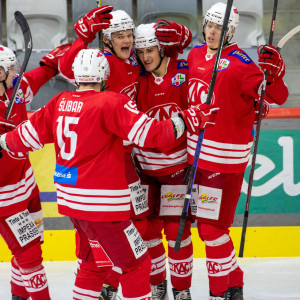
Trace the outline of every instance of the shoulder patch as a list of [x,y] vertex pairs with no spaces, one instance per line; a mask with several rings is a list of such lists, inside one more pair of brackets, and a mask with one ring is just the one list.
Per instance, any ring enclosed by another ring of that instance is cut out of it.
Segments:
[[172,80],[172,85],[178,87],[185,82],[186,82],[186,74],[181,73],[177,73],[171,80]]
[[201,48],[202,47],[207,43],[203,42],[205,43],[201,43],[195,46],[194,48]]
[[189,69],[188,64],[186,61],[178,61],[177,65],[177,69]]
[[132,66],[138,66],[138,62],[131,56],[129,59],[130,63],[131,61]]
[[236,57],[241,61],[246,64],[248,64],[252,63],[252,60],[245,52],[237,50],[234,50],[228,54],[228,56],[232,56]]

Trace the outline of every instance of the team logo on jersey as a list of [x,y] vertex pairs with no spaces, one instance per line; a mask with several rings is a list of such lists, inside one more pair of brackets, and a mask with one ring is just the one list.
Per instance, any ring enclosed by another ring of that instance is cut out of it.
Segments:
[[[207,95],[208,93],[209,85],[205,82],[197,78],[192,78],[189,80],[188,87],[188,92],[189,100],[188,100],[190,105],[193,105],[202,104],[206,102]],[[213,94],[211,103],[214,104],[215,100],[215,96],[213,92]]]
[[177,64],[177,69],[189,69],[188,64],[187,62],[183,61],[179,61]]
[[18,92],[16,94],[15,102],[18,103],[23,104],[25,102],[25,98],[23,92],[21,91],[23,90],[19,88]]
[[146,113],[149,117],[154,118],[161,121],[169,119],[173,117],[178,116],[178,114],[181,110],[179,106],[175,103],[167,103],[165,104],[164,104],[153,107],[148,111]]
[[186,75],[182,73],[178,73],[173,77],[172,78],[172,85],[178,87],[186,81]]
[[78,167],[68,167],[62,166],[56,163],[56,166],[54,174],[54,181],[60,183],[74,185],[76,185],[78,174]]
[[131,56],[129,59],[133,67],[134,66],[138,66],[138,64],[137,60],[133,57]]
[[219,72],[225,69],[229,66],[230,62],[228,59],[220,59],[220,62],[218,68],[218,72]]
[[136,98],[137,92],[137,88],[138,84],[139,83],[135,82],[134,83],[124,88],[120,93],[121,93],[127,96],[132,100],[134,100]]
[[236,57],[241,61],[246,64],[248,64],[252,63],[252,61],[250,57],[245,53],[241,51],[237,50],[234,50],[228,54],[228,56],[232,56]]

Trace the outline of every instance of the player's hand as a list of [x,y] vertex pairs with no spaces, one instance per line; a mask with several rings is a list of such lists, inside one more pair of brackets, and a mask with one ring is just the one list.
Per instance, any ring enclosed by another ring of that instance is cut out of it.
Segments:
[[[255,99],[254,107],[255,109],[255,124],[257,124],[257,122],[259,114],[260,104],[260,100]],[[263,119],[268,115],[269,109],[269,105],[267,101],[265,99],[263,103],[263,108],[262,115],[261,119]]]
[[[192,39],[192,33],[187,27],[174,22],[169,22],[165,20],[161,19],[157,21],[157,24],[156,35],[161,45],[163,45],[166,49],[167,52],[169,48],[173,48],[169,50],[174,52],[174,48],[178,53],[183,53],[183,51],[190,43]],[[169,55],[166,53],[167,56],[171,56]]]
[[217,113],[219,109],[219,108],[214,105],[203,104],[199,104],[199,105],[189,109],[181,111],[179,115],[184,121],[187,128],[189,132],[194,132],[214,126],[216,121]]
[[271,83],[283,77],[285,73],[285,65],[283,61],[282,57],[279,51],[274,46],[270,45],[260,45],[257,50],[258,56],[258,64],[261,68],[263,71],[268,70],[268,76],[267,80],[270,84]]
[[10,131],[11,131],[16,128],[16,126],[13,120],[7,120],[2,117],[0,117],[0,135],[1,135]]
[[59,58],[64,55],[65,52],[70,48],[72,44],[71,43],[67,43],[57,47],[51,51],[40,60],[40,66],[48,66],[58,70],[58,68]]
[[77,35],[83,40],[88,43],[92,42],[95,38],[97,33],[103,29],[105,29],[109,28],[110,22],[111,18],[112,20],[112,15],[109,13],[113,10],[113,6],[107,5],[105,5],[100,7],[96,8],[93,9],[84,16],[79,20],[77,22],[74,26],[74,29]]

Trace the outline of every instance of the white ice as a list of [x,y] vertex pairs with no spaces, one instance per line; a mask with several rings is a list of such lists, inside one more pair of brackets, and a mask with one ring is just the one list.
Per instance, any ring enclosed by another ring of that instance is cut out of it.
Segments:
[[[300,300],[300,257],[295,258],[242,258],[238,259],[239,264],[245,273],[244,278],[245,283],[244,292],[244,296],[245,300]],[[53,300],[63,300],[72,299],[72,290],[77,263],[73,261],[70,262],[44,262],[50,289],[50,293]],[[204,259],[194,259],[194,268],[191,292],[193,299],[208,300],[208,281],[206,268]],[[0,300],[11,300],[10,287],[10,263],[0,263]],[[170,284],[169,286],[169,298],[173,299]],[[120,297],[122,299],[121,291],[119,291]]]

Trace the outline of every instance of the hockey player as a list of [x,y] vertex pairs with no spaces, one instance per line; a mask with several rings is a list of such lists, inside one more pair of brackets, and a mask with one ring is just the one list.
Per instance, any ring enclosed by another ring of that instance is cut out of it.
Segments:
[[[152,292],[156,299],[167,299],[166,262],[166,254],[162,239],[162,228],[168,242],[168,259],[173,290],[174,299],[191,299],[190,290],[192,277],[193,255],[193,249],[190,230],[192,218],[190,214],[183,236],[182,250],[178,253],[173,250],[179,223],[180,216],[183,204],[186,187],[183,183],[187,162],[186,135],[166,147],[152,149],[138,147],[134,148],[135,156],[138,161],[142,183],[147,185],[149,190],[149,204],[152,213],[148,216],[149,225],[143,237],[148,248],[152,263],[152,268],[150,280]],[[165,53],[166,48],[161,45],[156,35],[166,43],[166,38],[164,34],[168,33],[167,38],[171,39],[171,31],[178,40],[185,36],[179,34],[181,25],[163,20],[158,20],[158,25],[164,24],[157,31],[157,23],[139,25],[136,30],[134,46],[138,57],[144,69],[141,73],[137,102],[138,110],[145,112],[149,116],[161,120],[169,119],[188,107],[188,99],[187,80],[188,66],[186,60],[179,60],[168,57]],[[169,51],[175,47],[167,42]],[[191,33],[187,36],[191,37]]]
[[[1,171],[0,174],[0,232],[11,252],[14,255],[11,260],[11,291],[13,300],[20,300],[30,298],[34,300],[39,299],[45,300],[50,299],[47,280],[44,268],[42,264],[42,254],[40,241],[43,241],[43,234],[44,228],[42,210],[39,196],[39,192],[30,163],[29,159],[27,154],[15,153],[8,153],[3,150],[0,154]],[[15,85],[17,80],[17,62],[16,57],[12,50],[4,46],[0,46],[0,134],[10,131],[18,125],[27,119],[26,105],[30,102],[41,86],[51,78],[57,74],[58,64],[58,59],[68,47],[68,43],[55,49],[46,56],[40,62],[41,66],[24,74],[18,91],[16,95],[15,102],[9,120],[5,120],[4,116]]]
[[[205,242],[206,252],[206,263],[209,280],[210,300],[243,300],[243,271],[238,267],[235,251],[229,233],[229,228],[233,222],[235,211],[241,190],[245,169],[249,160],[253,139],[252,133],[255,116],[255,99],[260,99],[260,89],[263,79],[263,71],[268,69],[269,73],[266,91],[266,101],[282,105],[288,97],[288,91],[282,79],[285,72],[285,67],[280,53],[272,46],[262,46],[258,48],[260,68],[256,66],[249,56],[234,43],[229,43],[239,22],[239,15],[237,10],[234,6],[231,11],[228,28],[220,61],[212,102],[220,107],[216,126],[205,131],[195,182],[199,184],[199,200],[197,212],[197,224],[200,238]],[[222,28],[226,7],[225,3],[220,2],[212,6],[206,13],[203,20],[203,31],[205,42],[194,47],[190,52],[187,59],[189,67],[189,102],[190,106],[205,102]],[[188,160],[191,165],[198,137],[197,134],[188,135]]]
[[57,191],[58,210],[61,214],[69,216],[79,234],[79,257],[83,259],[76,279],[72,299],[94,299],[99,296],[106,273],[101,271],[101,267],[114,265],[122,270],[121,283],[124,299],[151,299],[151,291],[149,282],[150,260],[146,247],[135,227],[129,219],[130,201],[130,194],[126,180],[122,140],[128,140],[140,146],[151,147],[163,147],[173,142],[182,135],[186,128],[193,132],[202,128],[205,124],[214,125],[217,111],[217,107],[204,105],[180,112],[179,116],[160,122],[137,110],[134,101],[128,101],[128,97],[112,92],[101,92],[102,83],[109,73],[108,62],[99,49],[87,49],[80,51],[73,64],[75,80],[78,84],[78,90],[64,92],[57,95],[44,107],[34,113],[30,120],[22,124],[15,130],[1,136],[0,145],[7,151],[22,152],[38,150],[48,143],[54,143],[56,152],[56,165],[54,180]]
[[[170,118],[188,106],[187,99],[187,85],[186,74],[188,70],[186,61],[173,59],[166,56],[165,49],[171,56],[177,56],[191,41],[191,33],[186,27],[173,22],[168,22],[164,20],[158,20],[164,30],[156,31],[156,23],[139,25],[135,32],[135,41],[134,46],[139,59],[144,69],[140,75],[137,101],[138,109],[159,120],[164,120]],[[149,202],[150,213],[146,208],[141,197],[132,200],[134,211],[131,218],[143,237],[147,239],[146,243],[152,262],[152,270],[150,280],[153,299],[167,299],[166,267],[165,262],[166,255],[162,240],[162,233],[163,223],[159,217],[160,191],[163,182],[163,188],[170,188],[169,192],[178,193],[178,188],[187,189],[182,184],[184,169],[187,165],[186,135],[183,135],[178,141],[160,149],[135,148],[135,154],[141,166],[140,175],[143,180],[143,187],[147,190],[146,195]],[[178,256],[172,251],[174,247],[169,247],[169,257],[172,282],[174,287],[174,298],[190,296],[189,289],[191,285],[192,267],[187,271],[186,265],[191,267],[193,253],[189,227],[185,231],[186,239],[186,246]],[[172,217],[161,216],[165,219],[164,228],[168,240],[171,246],[177,232],[179,218],[171,211]],[[114,299],[119,278],[115,274],[111,274],[106,281],[110,286],[102,290],[101,299]],[[156,34],[168,45],[167,49],[161,47],[157,39]],[[140,217],[146,214],[151,217],[147,220]],[[172,184],[176,184],[176,192],[171,188]],[[176,263],[179,268],[173,268]],[[180,267],[181,274],[177,274]],[[181,262],[177,261],[179,257]]]

